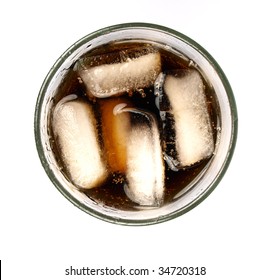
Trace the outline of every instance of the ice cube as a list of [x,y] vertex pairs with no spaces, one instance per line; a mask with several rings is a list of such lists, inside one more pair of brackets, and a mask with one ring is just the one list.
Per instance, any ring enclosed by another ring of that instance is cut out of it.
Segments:
[[190,166],[202,160],[211,156],[214,150],[213,134],[206,102],[206,98],[202,78],[197,70],[183,70],[177,75],[167,75],[164,84],[164,89],[165,93],[168,97],[171,108],[171,112],[174,116],[175,141],[178,158],[181,166]]
[[73,95],[64,98],[57,104],[53,113],[53,118],[52,122],[53,132],[60,152],[61,158],[73,183],[78,187],[87,189],[99,186],[100,184],[104,182],[107,176],[106,165],[102,158],[97,135],[96,120],[91,105],[77,98]]
[[132,114],[132,125],[129,134],[127,148],[127,169],[126,173],[127,183],[124,188],[127,196],[133,201],[142,206],[159,206],[163,203],[164,187],[164,166],[157,123],[154,117],[149,113],[138,109],[126,108],[120,108],[117,113],[128,112]]
[[147,54],[143,54],[137,57],[125,58],[124,62],[98,65],[99,66],[88,67],[78,66],[78,73],[85,85],[87,90],[87,94],[91,97],[92,96],[103,98],[124,93],[153,85],[154,82],[161,70],[161,60],[160,53],[150,49]]
[[126,146],[128,142],[128,136],[130,129],[130,116],[128,113],[122,114],[118,114],[118,110],[122,107],[133,105],[127,99],[122,97],[117,98],[99,99],[98,103],[100,107],[102,128],[102,133],[108,164],[112,172],[126,173],[126,163],[127,159],[126,150]]

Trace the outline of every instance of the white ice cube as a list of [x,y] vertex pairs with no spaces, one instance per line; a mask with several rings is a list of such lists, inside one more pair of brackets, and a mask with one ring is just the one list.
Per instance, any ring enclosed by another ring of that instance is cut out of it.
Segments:
[[110,64],[105,64],[84,69],[81,66],[78,71],[79,74],[86,86],[88,95],[103,98],[134,90],[152,85],[161,70],[161,58],[159,52],[152,52],[137,58],[129,59],[126,62]]
[[183,75],[179,76],[167,75],[164,84],[164,90],[169,99],[173,116],[174,114],[176,141],[176,147],[178,155],[178,159],[182,167],[183,166],[189,166],[206,158],[212,155],[214,149],[214,145],[212,129],[210,121],[210,117],[207,108],[204,86],[202,79],[198,71],[195,70],[186,71]]
[[126,172],[127,184],[125,188],[126,195],[133,201],[143,206],[160,206],[163,200],[164,190],[164,165],[163,161],[158,128],[155,119],[150,117],[150,125],[141,123],[132,126],[129,134],[127,148],[127,170]]
[[53,132],[58,145],[63,162],[71,179],[76,186],[83,188],[92,188],[100,185],[107,177],[106,165],[102,159],[100,147],[98,142],[95,116],[94,115],[91,105],[77,99],[69,100],[73,98],[69,96],[59,102],[56,106],[53,115]]

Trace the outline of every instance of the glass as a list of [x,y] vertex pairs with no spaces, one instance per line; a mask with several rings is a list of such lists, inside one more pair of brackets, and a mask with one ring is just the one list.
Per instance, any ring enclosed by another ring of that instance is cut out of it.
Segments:
[[[43,83],[36,103],[35,120],[35,136],[37,148],[41,162],[48,176],[60,192],[72,203],[85,212],[100,219],[114,223],[128,225],[145,225],[159,223],[182,215],[203,201],[216,187],[225,173],[232,157],[235,146],[237,134],[237,110],[232,90],[226,77],[219,65],[205,49],[188,37],[174,30],[158,25],[143,23],[128,23],[108,27],[89,34],[74,44],[58,59],[49,72]],[[191,63],[195,63],[205,76],[214,89],[218,103],[219,116],[217,138],[214,155],[203,170],[195,180],[175,196],[171,202],[158,208],[142,209],[138,211],[120,210],[102,206],[74,187],[62,171],[52,150],[50,129],[51,111],[57,91],[68,71],[80,57],[91,50],[108,43],[128,40],[142,41],[157,44],[186,58]]]

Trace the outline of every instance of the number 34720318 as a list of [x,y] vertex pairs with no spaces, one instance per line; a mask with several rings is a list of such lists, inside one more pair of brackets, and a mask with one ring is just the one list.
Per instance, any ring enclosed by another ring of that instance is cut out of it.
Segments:
[[159,267],[158,272],[159,275],[206,275],[206,267],[182,267],[174,266],[171,266],[167,267]]

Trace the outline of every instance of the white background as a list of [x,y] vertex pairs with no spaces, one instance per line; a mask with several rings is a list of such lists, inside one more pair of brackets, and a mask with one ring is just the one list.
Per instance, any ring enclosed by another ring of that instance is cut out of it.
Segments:
[[[42,1],[0,1],[0,81],[1,101],[0,118],[1,122],[0,155],[1,164],[0,199],[0,258],[2,262],[2,280],[23,279],[27,280],[68,279],[97,279],[92,277],[65,276],[63,271],[71,265],[75,267],[107,267],[116,268],[120,266],[156,269],[160,266],[206,266],[207,276],[186,277],[192,279],[269,279],[268,261],[269,243],[268,217],[269,213],[268,192],[268,131],[269,45],[269,22],[267,1],[194,1],[172,0],[100,1]],[[237,103],[239,119],[239,132],[236,150],[228,171],[216,190],[200,205],[183,216],[168,222],[148,227],[129,227],[110,224],[89,216],[75,207],[58,192],[47,177],[40,163],[35,146],[33,124],[35,103],[43,79],[57,58],[72,44],[85,35],[108,25],[132,21],[149,22],[164,25],[182,32],[196,41],[209,51],[222,67],[232,86]],[[151,275],[137,279],[176,279],[176,276],[159,277]],[[111,276],[98,279],[115,279]]]

